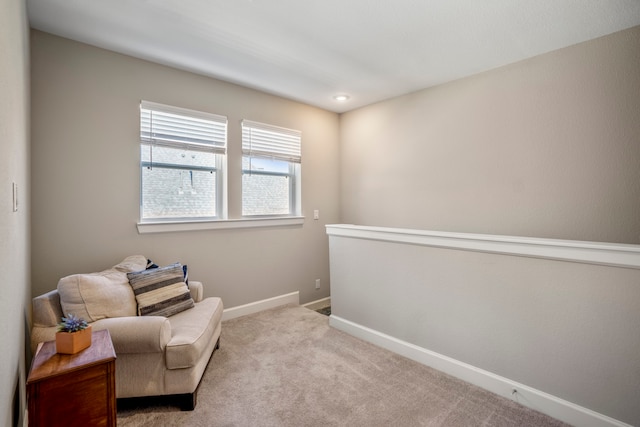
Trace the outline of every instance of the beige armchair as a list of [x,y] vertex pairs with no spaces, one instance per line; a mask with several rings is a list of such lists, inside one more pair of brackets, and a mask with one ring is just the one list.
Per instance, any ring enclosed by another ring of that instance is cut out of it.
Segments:
[[[89,320],[93,330],[109,329],[116,354],[116,398],[122,398],[165,395],[176,395],[177,401],[185,411],[195,408],[197,387],[215,349],[219,348],[223,307],[221,299],[213,297],[203,298],[203,287],[201,282],[189,281],[188,289],[193,302],[193,307],[167,317],[159,316],[141,316],[129,312],[131,307],[136,307],[136,299],[125,273],[144,269],[147,259],[141,256],[134,256],[103,272],[86,275],[76,275],[61,279],[57,289],[33,298],[33,325],[31,335],[31,346],[34,351],[38,343],[55,339],[56,326],[62,316],[68,314],[64,309],[73,308],[75,312]],[[120,300],[113,301],[113,295],[118,295]],[[114,313],[127,315],[110,316]],[[82,301],[82,308],[77,301]]]

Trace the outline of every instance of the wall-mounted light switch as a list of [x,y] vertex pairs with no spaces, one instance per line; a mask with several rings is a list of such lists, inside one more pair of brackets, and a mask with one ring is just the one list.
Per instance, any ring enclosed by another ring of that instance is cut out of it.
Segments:
[[319,210],[314,210],[313,212],[313,216],[314,220],[318,220],[319,218]]
[[18,208],[18,192],[17,185],[14,181],[13,186],[13,212],[17,212]]

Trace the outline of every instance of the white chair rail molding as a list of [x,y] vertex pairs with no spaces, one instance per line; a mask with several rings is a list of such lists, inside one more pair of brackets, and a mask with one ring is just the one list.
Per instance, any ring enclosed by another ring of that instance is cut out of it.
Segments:
[[573,425],[586,426],[619,426],[640,425],[640,356],[640,245],[442,232],[336,224],[326,226],[329,239],[332,312],[329,323],[334,327],[479,386]]

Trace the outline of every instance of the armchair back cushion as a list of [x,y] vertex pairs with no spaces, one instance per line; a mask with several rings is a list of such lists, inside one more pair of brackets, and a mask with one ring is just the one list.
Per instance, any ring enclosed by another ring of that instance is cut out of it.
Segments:
[[128,257],[120,263],[110,269],[98,273],[82,274],[76,274],[62,278],[58,283],[57,289],[60,296],[60,304],[64,314],[72,313],[90,322],[106,318],[129,316],[136,316],[136,300],[127,276],[128,272],[140,271],[146,268],[147,261],[146,257],[138,255]]

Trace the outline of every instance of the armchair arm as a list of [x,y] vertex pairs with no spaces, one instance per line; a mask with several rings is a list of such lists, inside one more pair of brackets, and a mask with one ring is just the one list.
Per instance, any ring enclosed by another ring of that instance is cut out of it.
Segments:
[[92,323],[92,329],[97,330],[108,329],[113,343],[116,354],[164,352],[165,348],[171,337],[171,325],[167,318],[159,316],[131,316],[129,317],[119,317],[102,319]]
[[189,280],[188,288],[195,303],[196,302],[200,302],[203,298],[203,285],[202,283],[197,281]]
[[33,324],[34,326],[46,328],[47,327],[56,326],[60,322],[63,315],[60,302],[60,297],[57,291],[55,289],[44,294],[38,296],[32,299],[32,304]]
[[36,350],[39,343],[49,341],[55,340],[55,335],[57,331],[57,326],[40,326],[34,325],[31,331],[30,339],[31,343],[31,350],[34,355]]

